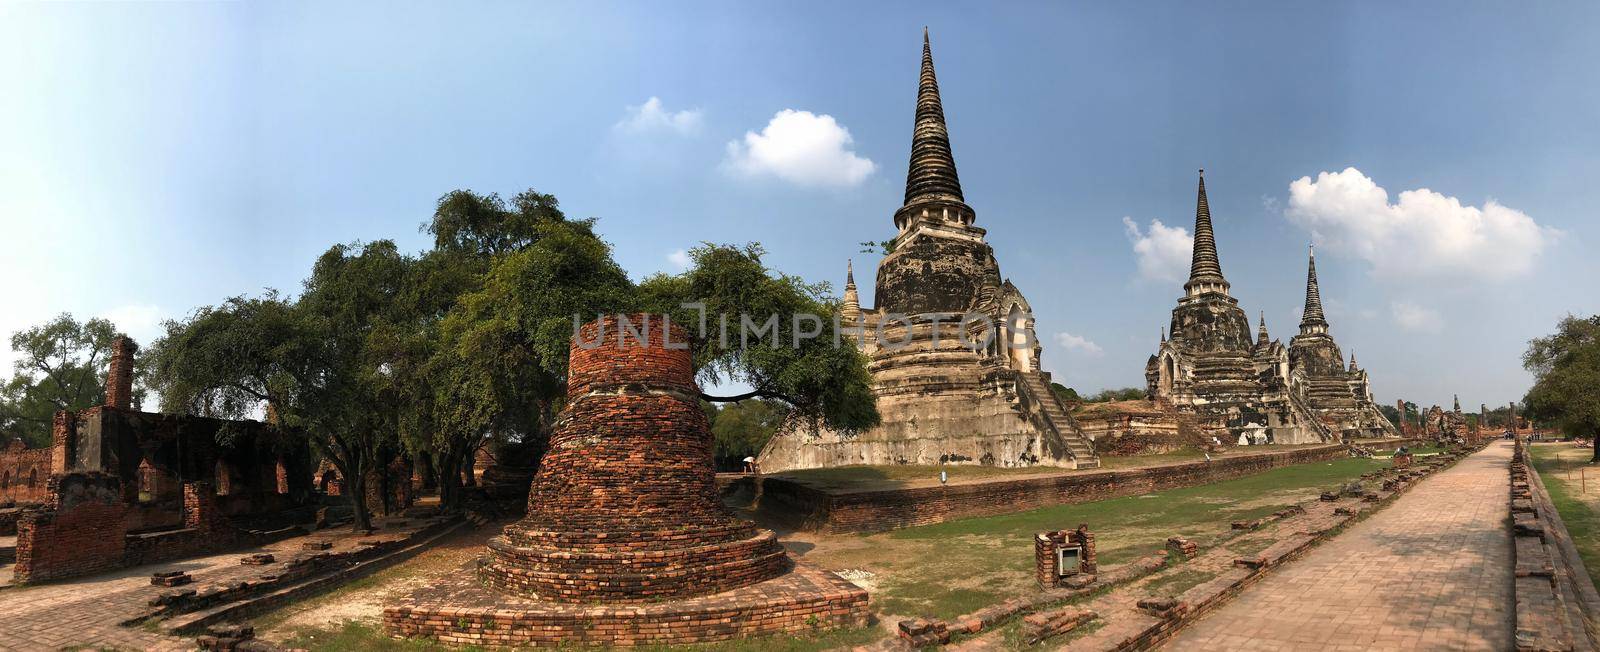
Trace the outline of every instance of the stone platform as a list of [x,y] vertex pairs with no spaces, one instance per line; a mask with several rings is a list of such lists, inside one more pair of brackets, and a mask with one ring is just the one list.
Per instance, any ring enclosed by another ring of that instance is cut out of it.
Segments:
[[767,581],[711,595],[647,604],[561,603],[531,599],[488,589],[468,574],[442,577],[384,610],[384,629],[396,637],[431,638],[447,644],[496,647],[578,645],[638,645],[699,643],[867,624],[867,592],[827,571],[797,564],[791,572]]

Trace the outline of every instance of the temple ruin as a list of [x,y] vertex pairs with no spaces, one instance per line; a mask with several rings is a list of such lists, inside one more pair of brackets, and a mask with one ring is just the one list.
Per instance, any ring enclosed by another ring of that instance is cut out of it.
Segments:
[[668,343],[688,341],[682,329],[646,315],[633,315],[627,323],[645,325],[643,341],[623,336],[618,315],[588,323],[571,343],[567,399],[529,495],[527,516],[492,539],[476,570],[426,587],[385,611],[384,623],[391,634],[433,638],[448,643],[490,645],[616,645],[693,643],[866,623],[867,593],[829,572],[793,563],[772,532],[736,518],[722,503],[716,489],[709,422],[701,407],[690,352]]
[[1304,444],[1396,435],[1396,431],[1374,404],[1366,372],[1358,368],[1352,355],[1348,368],[1329,330],[1321,302],[1314,255],[1309,259],[1305,300],[1300,330],[1287,347],[1269,336],[1263,315],[1253,339],[1246,314],[1230,291],[1231,286],[1222,273],[1202,169],[1199,178],[1191,272],[1177,306],[1173,309],[1170,327],[1146,365],[1147,392],[1157,403],[1197,417],[1203,430],[1238,444]]
[[[113,344],[104,405],[76,412],[62,411],[55,414],[51,448],[30,450],[13,443],[0,458],[0,496],[19,505],[0,515],[0,532],[16,530],[15,571],[17,581],[35,582],[196,555],[287,536],[299,532],[287,522],[307,516],[313,502],[309,450],[299,437],[263,422],[144,412],[130,407],[135,343],[121,336]],[[5,479],[9,473],[25,473],[21,483]]]
[[852,271],[848,270],[841,322],[861,329],[856,341],[867,357],[882,425],[862,433],[817,432],[803,426],[785,429],[768,443],[758,458],[763,471],[869,464],[978,464],[1011,467],[1041,465],[1088,469],[1100,465],[1091,443],[1050,388],[1050,376],[1039,367],[1042,352],[1028,300],[1002,273],[983,228],[975,226],[976,212],[965,202],[952,153],[928,38],[925,34],[912,144],[904,202],[892,218],[897,231],[877,269],[874,307],[861,307]]

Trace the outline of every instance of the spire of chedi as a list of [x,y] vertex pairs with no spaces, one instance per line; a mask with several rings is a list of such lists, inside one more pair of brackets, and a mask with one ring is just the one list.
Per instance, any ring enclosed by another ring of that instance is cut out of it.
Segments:
[[896,225],[903,227],[911,214],[923,212],[970,224],[974,218],[972,209],[965,204],[951,147],[931,51],[931,44],[925,27],[913,136],[903,207],[896,215]]
[[1309,258],[1305,301],[1300,329],[1302,335],[1308,335],[1326,333],[1328,328],[1322,305],[1315,264],[1314,246],[1310,250]]
[[1194,296],[1210,292],[1228,295],[1230,285],[1223,276],[1217,251],[1202,169],[1199,172],[1198,194],[1194,233],[1193,253],[1190,278],[1184,285],[1187,295]]
[[861,315],[858,291],[853,276],[853,261],[847,260],[847,275],[842,302],[841,314],[845,319],[853,321]]

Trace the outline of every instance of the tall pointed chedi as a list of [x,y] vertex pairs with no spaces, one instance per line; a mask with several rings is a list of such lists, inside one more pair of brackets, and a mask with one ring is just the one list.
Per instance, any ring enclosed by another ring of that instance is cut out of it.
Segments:
[[925,27],[922,59],[912,144],[904,201],[907,206],[926,200],[935,200],[960,202],[964,201],[951,147],[931,51],[931,44]]
[[1300,333],[1291,340],[1289,350],[1290,369],[1296,395],[1304,397],[1304,401],[1318,420],[1345,438],[1368,437],[1398,434],[1391,423],[1382,415],[1373,399],[1366,372],[1357,367],[1353,353],[1347,366],[1338,344],[1330,333],[1320,293],[1314,247],[1308,247],[1307,277]]
[[1081,468],[1099,465],[1091,444],[1050,389],[1050,375],[1040,368],[1041,346],[1027,299],[1003,276],[984,229],[975,226],[975,211],[967,204],[957,171],[930,42],[925,30],[904,201],[892,217],[896,232],[877,268],[873,307],[860,307],[851,266],[847,268],[846,290],[840,316],[860,315],[867,335],[855,341],[867,357],[882,425],[864,433],[780,432],[762,452],[759,465],[765,471],[861,464],[979,464],[999,466],[1049,465]]
[[1328,327],[1322,305],[1316,270],[1314,246],[1309,251],[1309,257],[1304,307],[1300,330],[1303,335],[1310,335],[1327,332]]
[[1192,259],[1190,276],[1184,287],[1190,296],[1211,292],[1227,295],[1231,286],[1223,276],[1217,251],[1215,238],[1205,184],[1204,170],[1200,169],[1199,176]]
[[1156,401],[1196,415],[1198,424],[1211,435],[1231,442],[1268,443],[1301,443],[1325,441],[1331,436],[1314,425],[1302,406],[1295,405],[1287,392],[1287,382],[1266,383],[1263,379],[1284,375],[1288,367],[1286,348],[1269,340],[1263,317],[1256,336],[1252,338],[1247,316],[1230,292],[1231,286],[1223,275],[1203,169],[1198,178],[1191,271],[1182,295],[1172,312],[1169,338],[1149,360],[1146,367],[1147,391]]

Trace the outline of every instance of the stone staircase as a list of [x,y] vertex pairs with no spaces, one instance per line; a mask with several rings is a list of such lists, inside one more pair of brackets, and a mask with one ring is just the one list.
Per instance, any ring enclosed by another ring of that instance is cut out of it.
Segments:
[[1100,460],[1093,450],[1092,444],[1082,432],[1080,427],[1045,381],[1043,375],[1037,372],[1025,372],[1020,375],[1022,380],[1019,384],[1037,406],[1044,421],[1066,447],[1068,453],[1075,463],[1075,467],[1080,469],[1100,467]]
[[1304,401],[1301,397],[1291,390],[1287,395],[1292,408],[1300,419],[1312,428],[1324,442],[1338,442],[1342,440],[1342,435],[1334,432],[1323,423]]

